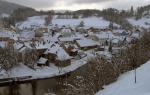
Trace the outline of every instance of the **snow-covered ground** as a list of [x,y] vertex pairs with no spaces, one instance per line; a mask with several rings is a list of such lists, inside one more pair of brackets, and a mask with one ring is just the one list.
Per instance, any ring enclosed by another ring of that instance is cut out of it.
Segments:
[[[147,18],[143,17],[142,19],[136,20],[133,18],[126,19],[130,22],[128,23],[130,23],[134,26],[137,26],[146,28],[150,28],[150,18]],[[149,23],[149,25],[146,25],[146,23]]]
[[134,71],[131,71],[124,74],[115,82],[109,85],[104,87],[104,90],[100,91],[97,93],[95,94],[98,95],[150,95],[150,74],[149,76],[150,68],[150,61],[149,61],[137,69],[137,82],[135,85],[134,80]]
[[34,79],[38,79],[47,78],[58,76],[61,75],[74,71],[79,68],[86,64],[88,62],[86,61],[87,59],[86,57],[80,60],[74,61],[73,61],[70,63],[72,64],[66,67],[61,67],[63,68],[58,67],[51,63],[49,67],[45,67],[47,66],[40,68],[42,67],[39,67],[35,70],[34,70],[30,68],[25,65],[21,64],[16,67],[14,67],[10,70],[8,72],[2,71],[1,70],[0,76],[1,74],[0,79],[7,78],[22,77],[31,76],[33,80]]

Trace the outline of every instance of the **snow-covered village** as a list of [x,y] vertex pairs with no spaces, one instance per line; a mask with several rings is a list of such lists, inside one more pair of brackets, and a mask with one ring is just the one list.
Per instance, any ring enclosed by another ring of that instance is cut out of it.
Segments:
[[[37,0],[35,3],[34,0],[23,1],[11,0],[0,0],[0,95],[150,95],[150,84],[149,80],[150,78],[149,74],[150,70],[150,30],[150,0],[124,0],[122,3],[121,0],[110,0],[106,1],[100,0],[96,2],[89,0],[83,0],[83,2],[78,0],[69,0],[59,2],[59,1]],[[107,2],[113,5],[105,7],[102,8],[97,6],[107,5]],[[46,9],[41,9],[44,4]],[[52,6],[49,8],[45,6]],[[132,5],[128,4],[132,2]]]

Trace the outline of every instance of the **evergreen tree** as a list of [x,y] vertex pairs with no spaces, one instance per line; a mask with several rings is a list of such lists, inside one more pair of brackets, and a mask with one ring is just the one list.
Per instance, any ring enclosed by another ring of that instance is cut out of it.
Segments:
[[134,10],[133,6],[131,6],[130,15],[133,16],[134,14]]
[[109,27],[111,29],[113,29],[113,22],[110,22]]
[[112,52],[112,42],[110,40],[109,48],[109,52]]
[[84,27],[84,21],[81,21],[79,25],[79,27]]

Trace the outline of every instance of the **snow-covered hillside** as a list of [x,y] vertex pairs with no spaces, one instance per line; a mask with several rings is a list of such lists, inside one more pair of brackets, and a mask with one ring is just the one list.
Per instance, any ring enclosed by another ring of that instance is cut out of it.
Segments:
[[103,27],[101,28],[106,27],[109,25],[109,21],[104,20],[102,17],[98,18],[99,17],[88,17],[88,18],[74,19],[53,19],[52,23],[55,24],[57,24],[61,26],[64,25],[75,26],[79,25],[81,21],[84,21],[84,25],[88,27]]
[[[52,22],[53,25],[57,24],[59,26],[64,26],[62,25],[69,26],[73,26],[71,27],[76,26],[78,26],[79,25],[81,21],[83,21],[85,26],[88,27],[104,28],[108,27],[110,22],[106,20],[105,20],[101,17],[97,18],[99,17],[90,17],[86,18],[74,19],[58,19],[54,17],[52,21]],[[44,26],[45,22],[45,16],[36,16],[32,17],[29,17],[26,21],[19,23],[15,24],[17,25],[19,29],[27,28],[31,28],[31,26],[38,26],[36,27],[40,26]],[[114,25],[118,26],[120,25],[115,24]]]
[[134,26],[137,26],[146,28],[150,28],[150,18],[143,17],[142,19],[136,20],[133,18],[126,19],[130,22],[128,23],[130,23]]
[[150,74],[149,76],[150,68],[150,61],[148,61],[148,62],[137,69],[137,82],[135,85],[134,80],[134,71],[131,71],[126,73],[120,77],[117,81],[117,82],[114,83],[109,85],[109,86],[104,87],[104,90],[98,92],[96,95],[150,95]]
[[28,28],[30,28],[34,26],[38,27],[43,26],[44,26],[45,22],[45,16],[36,16],[32,17],[29,17],[26,21],[22,22],[16,24],[16,27],[17,25],[19,29]]

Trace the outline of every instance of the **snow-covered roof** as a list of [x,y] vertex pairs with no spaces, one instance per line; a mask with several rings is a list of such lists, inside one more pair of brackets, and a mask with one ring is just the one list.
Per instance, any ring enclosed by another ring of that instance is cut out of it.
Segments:
[[19,50],[20,49],[24,46],[23,44],[18,42],[19,43],[14,43],[13,45],[15,49]]
[[112,32],[108,31],[109,32],[101,32],[93,34],[91,35],[96,35],[100,40],[105,39],[110,39],[114,38],[114,34]]
[[42,37],[45,42],[49,41],[50,42],[58,42],[58,40],[59,34],[56,35],[52,37],[53,36],[50,36]]
[[138,38],[139,38],[140,34],[141,33],[133,32],[131,36],[131,37]]
[[20,52],[22,52],[26,50],[26,47],[22,47],[19,51]]
[[65,32],[70,33],[72,32],[71,29],[67,28],[65,28],[61,30],[61,32]]
[[57,55],[57,59],[62,60],[66,60],[71,58],[65,50],[61,47],[59,46],[61,45],[56,44],[51,47],[49,47],[45,53],[51,53]]
[[47,59],[42,57],[36,62],[39,64],[44,64],[49,60]]
[[70,42],[74,41],[74,39],[70,37],[62,37],[64,38],[59,38],[60,41],[65,42]]
[[99,43],[90,39],[89,39],[84,38],[80,40],[76,40],[79,46],[82,47],[86,47],[99,45]]
[[47,49],[48,47],[46,43],[45,45],[41,43],[36,43],[35,47],[37,48],[35,49]]
[[14,34],[12,32],[3,30],[0,30],[0,37],[10,37]]
[[0,30],[0,37],[7,37],[11,39],[18,40],[19,34],[16,33],[12,31],[2,30]]
[[7,44],[8,43],[4,41],[0,41],[0,46],[1,48],[5,48]]
[[31,39],[35,37],[35,32],[31,31],[30,32],[28,31],[22,31],[24,32],[20,32],[20,37],[31,40]]
[[120,41],[120,40],[116,38],[117,39],[112,39],[112,43],[114,44],[118,44]]

